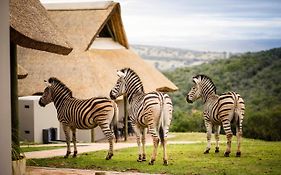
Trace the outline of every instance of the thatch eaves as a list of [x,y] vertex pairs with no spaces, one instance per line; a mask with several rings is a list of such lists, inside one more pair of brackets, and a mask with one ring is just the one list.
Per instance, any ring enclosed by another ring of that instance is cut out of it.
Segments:
[[20,65],[18,63],[17,68],[18,79],[22,79],[26,78],[28,74],[27,70]]
[[74,97],[81,98],[86,98],[98,96],[108,96],[111,89],[115,84],[118,78],[116,72],[122,68],[129,67],[135,71],[140,77],[143,83],[145,92],[149,92],[159,90],[167,92],[176,91],[178,88],[162,74],[151,65],[147,63],[131,50],[126,49],[104,50],[99,49],[87,51],[87,52],[77,54],[75,52],[66,57],[64,56],[56,55],[23,48],[20,48],[19,51],[22,56],[19,62],[22,65],[28,70],[29,74],[25,79],[19,81],[19,96],[31,95],[42,92],[45,87],[44,81],[51,77],[56,77],[66,84],[72,91]]
[[41,4],[38,0],[10,0],[10,37],[11,41],[21,46],[28,48],[66,55],[72,51],[72,48],[69,43],[65,40],[65,36],[50,19],[45,8]]
[[124,29],[123,23],[121,19],[121,8],[119,3],[112,3],[113,8],[107,18],[100,27],[93,38],[92,37],[91,41],[87,47],[86,51],[87,50],[89,49],[93,42],[97,37],[97,35],[102,29],[106,24],[114,31],[112,31],[114,34],[114,40],[116,41],[128,49],[129,47],[128,41],[126,35],[126,33]]

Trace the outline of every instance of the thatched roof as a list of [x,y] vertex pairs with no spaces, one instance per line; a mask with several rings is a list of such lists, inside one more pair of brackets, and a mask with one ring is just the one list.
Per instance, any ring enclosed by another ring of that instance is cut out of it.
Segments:
[[178,88],[157,70],[142,59],[132,51],[127,49],[109,50],[93,50],[78,54],[72,54],[66,57],[62,56],[56,56],[53,54],[42,53],[42,52],[24,49],[23,48],[19,50],[24,53],[24,58],[19,62],[29,71],[29,75],[23,80],[19,80],[19,96],[31,95],[43,91],[45,87],[44,80],[46,80],[53,75],[62,81],[72,90],[75,97],[82,98],[86,98],[96,96],[108,96],[111,89],[117,81],[117,70],[125,67],[129,67],[136,71],[136,72],[140,77],[144,85],[145,92],[148,92],[156,90],[165,91],[174,91]]
[[90,10],[90,9],[85,10],[81,9],[73,10],[51,10],[47,12],[51,17],[52,21],[60,25],[60,27],[73,45],[74,51],[86,51],[90,46],[95,39],[106,23],[112,23],[114,29],[116,29],[115,34],[116,32],[116,40],[125,47],[129,48],[126,35],[123,26],[121,18],[120,6],[119,3],[111,3],[107,8],[103,9],[97,9],[99,10],[94,9]]
[[[26,68],[29,74],[24,80],[19,80],[19,96],[30,95],[43,91],[45,87],[43,80],[52,76],[56,77],[65,83],[73,92],[73,96],[79,98],[87,98],[95,96],[109,96],[109,92],[116,82],[117,79],[116,70],[126,67],[130,67],[137,72],[143,82],[145,91],[147,92],[155,90],[168,91],[174,91],[178,88],[157,70],[142,59],[136,54],[132,50],[128,49],[128,44],[120,14],[120,7],[118,3],[112,3],[109,7],[103,10],[68,10],[48,11],[53,21],[60,25],[65,34],[74,45],[74,50],[67,56],[63,56],[22,48],[18,48],[19,58],[19,63]],[[117,42],[125,47],[118,49],[87,49],[95,39],[104,26],[109,23],[112,23],[112,29]]]
[[66,55],[70,53],[72,49],[69,43],[65,40],[65,36],[50,19],[45,8],[41,4],[38,0],[10,0],[10,30],[11,36],[10,34],[11,41],[21,46],[38,50],[46,51],[54,53]]

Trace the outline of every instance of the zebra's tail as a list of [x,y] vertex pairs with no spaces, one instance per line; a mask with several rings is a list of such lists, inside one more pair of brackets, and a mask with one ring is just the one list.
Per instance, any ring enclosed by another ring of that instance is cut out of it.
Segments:
[[243,99],[241,98],[239,94],[236,93],[235,96],[235,112],[234,110],[236,117],[237,115],[237,121],[236,119],[237,123],[236,124],[240,132],[241,131],[242,131],[243,114],[245,112],[242,112],[244,108],[245,108]]
[[165,112],[165,105],[164,100],[162,97],[160,104],[160,114],[158,127],[159,135],[159,137],[162,145],[164,142],[165,133],[164,129],[165,130],[164,126],[165,128],[165,118],[164,114],[165,116],[164,110]]
[[113,101],[112,101],[113,103],[114,113],[112,121],[113,125],[113,128],[115,139],[116,144],[118,140],[118,130],[117,126],[118,120],[118,115],[119,113],[117,104]]

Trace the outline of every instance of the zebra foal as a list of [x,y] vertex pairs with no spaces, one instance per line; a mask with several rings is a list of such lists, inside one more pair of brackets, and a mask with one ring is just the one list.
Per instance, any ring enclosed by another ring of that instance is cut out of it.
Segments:
[[107,138],[109,143],[109,150],[106,159],[109,160],[113,155],[113,134],[110,127],[110,123],[113,121],[115,125],[116,123],[118,113],[118,109],[116,103],[112,100],[105,97],[98,97],[89,99],[81,100],[76,98],[72,96],[72,92],[66,85],[56,78],[52,77],[48,81],[46,87],[42,96],[39,100],[39,105],[43,107],[52,102],[54,102],[55,107],[57,111],[57,115],[58,119],[62,124],[66,139],[67,147],[67,151],[64,157],[66,158],[71,154],[70,145],[70,129],[72,132],[72,139],[74,147],[74,152],[73,157],[77,157],[76,136],[76,129],[92,129],[100,125],[100,127]]
[[[132,122],[132,126],[134,129],[137,137],[137,141],[139,152],[138,162],[146,161],[145,144],[145,140],[146,128],[148,128],[150,134],[152,135],[154,148],[149,164],[153,165],[156,158],[157,150],[159,143],[159,138],[161,142],[163,147],[163,159],[164,165],[168,165],[168,160],[166,150],[167,140],[167,136],[169,129],[170,124],[172,117],[172,102],[169,96],[160,92],[155,92],[145,93],[142,83],[139,77],[131,68],[125,68],[116,72],[119,78],[110,93],[111,99],[115,99],[121,95],[126,94],[128,98],[128,114]],[[141,135],[141,141],[139,140]],[[142,147],[140,146],[142,141]]]
[[216,148],[215,153],[219,152],[219,140],[220,126],[222,125],[226,134],[227,142],[227,146],[226,150],[224,154],[225,157],[229,157],[231,150],[231,143],[233,134],[231,128],[231,123],[235,123],[236,127],[237,145],[238,146],[236,154],[237,158],[241,156],[240,145],[241,145],[242,129],[242,124],[244,116],[245,106],[244,102],[240,95],[234,92],[227,92],[221,95],[220,96],[216,94],[216,88],[214,84],[210,78],[205,75],[198,75],[193,78],[194,85],[193,86],[187,95],[186,99],[189,104],[195,101],[200,98],[202,98],[204,105],[204,113],[203,111],[205,125],[207,130],[207,146],[205,150],[204,154],[209,153],[211,145],[211,141],[212,127],[214,126],[215,130]]

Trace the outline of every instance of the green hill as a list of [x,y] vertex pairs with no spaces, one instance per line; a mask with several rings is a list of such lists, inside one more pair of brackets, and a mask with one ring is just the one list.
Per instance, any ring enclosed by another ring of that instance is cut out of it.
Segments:
[[216,85],[218,94],[220,94],[226,91],[236,91],[242,96],[246,104],[246,111],[244,123],[243,134],[245,137],[258,138],[268,140],[281,140],[281,48],[271,49],[271,50],[252,53],[248,53],[238,56],[232,56],[231,58],[222,60],[214,61],[210,63],[192,67],[181,68],[168,72],[163,73],[178,86],[180,90],[174,93],[170,94],[173,100],[174,106],[174,117],[171,128],[172,131],[205,131],[202,114],[203,105],[201,101],[189,105],[185,100],[186,95],[192,85],[192,77],[198,74],[204,74],[209,76]]

